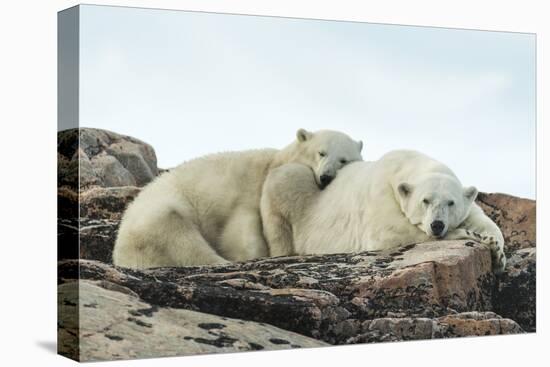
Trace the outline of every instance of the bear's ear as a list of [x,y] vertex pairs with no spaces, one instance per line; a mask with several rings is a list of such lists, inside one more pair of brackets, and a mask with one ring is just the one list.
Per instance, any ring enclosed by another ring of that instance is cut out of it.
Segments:
[[363,143],[360,139],[358,142],[359,152],[361,152],[363,147]]
[[299,142],[303,142],[309,140],[312,136],[313,134],[304,129],[299,129],[296,134],[296,136]]
[[468,200],[471,202],[472,202],[476,199],[478,192],[477,188],[473,186],[462,189],[467,200]]
[[409,196],[410,195],[412,191],[412,186],[409,184],[404,182],[398,185],[398,191],[401,196],[401,197],[405,198]]

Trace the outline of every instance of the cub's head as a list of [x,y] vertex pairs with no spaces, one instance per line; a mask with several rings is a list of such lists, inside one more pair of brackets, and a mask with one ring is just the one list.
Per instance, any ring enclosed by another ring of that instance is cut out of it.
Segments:
[[472,204],[476,197],[478,192],[475,187],[471,187],[463,188],[456,178],[446,175],[440,174],[436,174],[414,183],[401,182],[397,187],[397,197],[402,211],[407,217],[411,223],[419,228],[431,237],[442,238],[450,231],[458,227],[465,219],[469,213]]
[[303,129],[299,129],[296,134],[297,138],[297,153],[296,160],[300,163],[307,165],[314,171],[316,181],[319,187],[323,189],[335,178],[338,171],[344,166],[351,162],[362,160],[361,152],[363,145],[362,141],[356,141],[345,134],[340,132],[328,130],[323,130],[315,132],[310,132]]

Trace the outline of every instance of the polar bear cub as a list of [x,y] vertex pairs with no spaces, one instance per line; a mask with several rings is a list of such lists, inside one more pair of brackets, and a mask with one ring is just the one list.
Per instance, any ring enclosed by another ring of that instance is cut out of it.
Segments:
[[265,236],[272,256],[294,254],[315,254],[377,250],[436,239],[471,239],[487,244],[491,248],[494,268],[497,272],[503,271],[506,261],[503,250],[504,240],[501,231],[474,201],[477,195],[476,187],[464,187],[450,169],[441,163],[418,152],[405,150],[391,151],[376,162],[358,162],[344,167],[331,185],[321,192],[315,185],[312,174],[299,165],[288,164],[271,171],[265,182],[261,203],[261,210]]
[[242,261],[268,255],[268,249],[263,236],[259,206],[261,193],[265,178],[272,169],[290,162],[298,163],[308,170],[317,189],[326,187],[341,168],[350,162],[361,160],[362,142],[354,140],[341,132],[326,130],[311,133],[301,128],[297,132],[295,141],[282,150],[268,149],[213,154],[187,162],[162,175],[143,189],[123,215],[113,253],[114,265],[140,269],[153,267],[198,265]]

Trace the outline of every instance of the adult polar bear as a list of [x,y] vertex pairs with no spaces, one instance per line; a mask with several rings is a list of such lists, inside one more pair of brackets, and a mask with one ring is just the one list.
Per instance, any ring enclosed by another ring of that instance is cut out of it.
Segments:
[[187,162],[160,176],[143,190],[128,208],[123,217],[113,252],[113,261],[115,265],[133,268],[145,268],[165,266],[186,266],[241,261],[268,255],[268,249],[263,236],[259,206],[262,187],[267,174],[273,169],[285,163],[298,162],[309,170],[319,187],[324,188],[334,177],[339,169],[349,162],[361,160],[362,141],[353,141],[349,136],[336,131],[324,130],[313,133],[300,128],[295,141],[282,150],[268,149],[213,154]]
[[418,152],[405,150],[391,152],[374,162],[358,162],[345,167],[329,187],[321,193],[315,186],[310,173],[298,164],[288,164],[271,171],[265,182],[261,202],[261,211],[265,235],[272,256],[295,254],[315,254],[377,250],[408,244],[425,242],[431,239],[473,239],[489,245],[492,251],[493,265],[496,272],[503,271],[506,259],[503,250],[504,239],[500,229],[474,202],[478,190],[474,187],[463,188],[458,179],[448,167]]

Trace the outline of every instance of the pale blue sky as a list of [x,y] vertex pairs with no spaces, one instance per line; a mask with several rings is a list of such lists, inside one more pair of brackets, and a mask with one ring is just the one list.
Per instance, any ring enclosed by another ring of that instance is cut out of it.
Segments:
[[364,159],[372,161],[391,149],[407,148],[420,150],[449,165],[465,185],[474,185],[486,192],[503,192],[525,197],[535,198],[535,35],[525,34],[357,23],[95,6],[82,6],[80,28],[80,124],[84,127],[102,128],[133,136],[154,145],[160,167],[171,167],[191,158],[212,152],[267,147],[281,148],[294,139],[297,128],[341,130],[364,142]]

